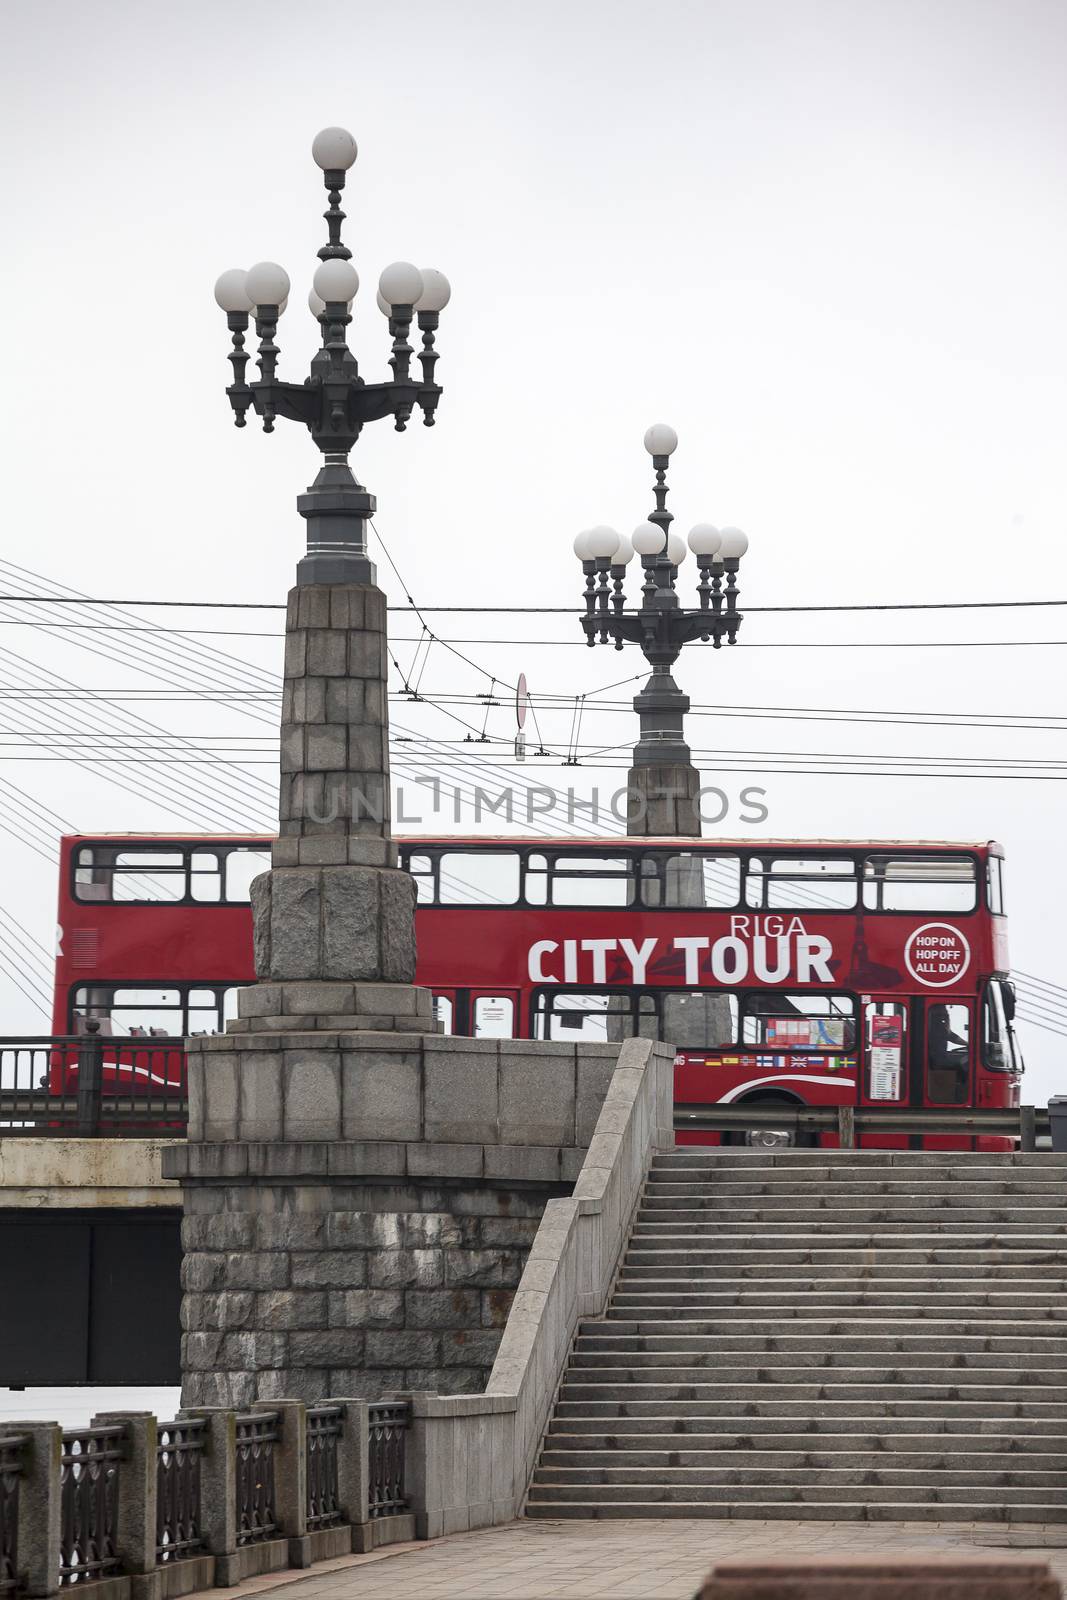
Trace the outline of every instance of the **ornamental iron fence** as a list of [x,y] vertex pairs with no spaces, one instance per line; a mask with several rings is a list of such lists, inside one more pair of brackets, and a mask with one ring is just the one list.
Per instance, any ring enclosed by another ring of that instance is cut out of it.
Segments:
[[396,1515],[407,1509],[405,1490],[405,1446],[407,1431],[410,1425],[410,1409],[406,1402],[382,1402],[368,1405],[369,1457],[369,1515],[371,1519]]
[[275,1487],[275,1444],[279,1439],[279,1414],[272,1412],[259,1412],[236,1416],[236,1461],[235,1484],[238,1547],[269,1539],[278,1532]]
[[118,1505],[118,1469],[123,1456],[124,1427],[120,1424],[63,1432],[60,1479],[61,1503],[60,1528],[60,1585],[69,1586],[106,1576],[120,1566],[116,1550],[116,1521]]
[[338,1450],[343,1428],[343,1414],[339,1405],[308,1408],[306,1437],[307,1527],[312,1530],[335,1525],[343,1520],[340,1502]]
[[206,1420],[201,1417],[160,1422],[157,1445],[156,1545],[157,1563],[165,1564],[199,1552],[203,1545],[201,1533],[201,1463],[205,1445]]

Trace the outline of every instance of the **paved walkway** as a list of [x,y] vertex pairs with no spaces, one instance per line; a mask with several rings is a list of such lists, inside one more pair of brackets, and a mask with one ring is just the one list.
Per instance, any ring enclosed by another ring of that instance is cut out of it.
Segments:
[[991,1548],[1044,1556],[1067,1586],[1067,1525],[784,1522],[622,1519],[589,1522],[536,1520],[340,1560],[300,1576],[282,1574],[241,1586],[239,1596],[276,1587],[294,1591],[278,1600],[503,1600],[690,1600],[715,1561],[741,1557],[838,1554],[857,1555],[924,1553],[953,1549],[978,1554]]

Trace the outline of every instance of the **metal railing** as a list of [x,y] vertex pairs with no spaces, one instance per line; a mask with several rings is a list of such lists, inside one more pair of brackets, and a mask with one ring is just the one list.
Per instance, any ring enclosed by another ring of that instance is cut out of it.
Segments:
[[25,1447],[28,1441],[21,1435],[0,1438],[0,1596],[12,1594],[19,1586],[18,1537],[21,1487]]
[[179,1136],[187,1130],[185,1055],[182,1040],[116,1039],[91,1032],[81,1035],[0,1038],[0,1137],[23,1136],[88,1137],[157,1134]]
[[755,1130],[782,1131],[796,1136],[824,1133],[837,1134],[840,1148],[854,1148],[858,1134],[930,1135],[974,1138],[991,1136],[1015,1138],[1023,1151],[1034,1151],[1037,1137],[1051,1132],[1048,1109],[1031,1107],[1003,1108],[948,1107],[935,1109],[842,1106],[816,1107],[782,1104],[707,1104],[675,1103],[675,1131],[692,1130],[737,1134]]
[[206,1422],[201,1418],[173,1420],[159,1423],[157,1446],[156,1553],[160,1565],[200,1552],[203,1544],[201,1533],[201,1462],[204,1450]]
[[306,1450],[307,1528],[312,1531],[337,1524],[343,1520],[340,1502],[338,1452],[343,1423],[341,1407],[336,1406],[308,1407],[306,1415]]
[[384,1402],[368,1405],[369,1453],[368,1477],[369,1481],[368,1511],[371,1519],[400,1514],[408,1509],[405,1487],[405,1447],[407,1431],[410,1425],[410,1408],[406,1402]]
[[107,1425],[62,1433],[60,1536],[60,1585],[68,1586],[105,1576],[119,1567],[115,1545],[118,1498],[118,1465],[123,1456],[123,1425]]
[[274,1446],[279,1438],[279,1415],[273,1412],[259,1412],[236,1416],[236,1495],[237,1545],[242,1546],[270,1539],[277,1531]]

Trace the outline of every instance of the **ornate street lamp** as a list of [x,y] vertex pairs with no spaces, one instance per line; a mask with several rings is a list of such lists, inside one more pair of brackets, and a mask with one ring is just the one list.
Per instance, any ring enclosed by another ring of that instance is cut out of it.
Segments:
[[[646,431],[643,441],[655,467],[654,509],[629,538],[604,525],[585,530],[573,542],[585,576],[585,614],[580,618],[589,646],[612,642],[619,651],[626,642],[638,644],[653,672],[633,703],[641,723],[630,782],[644,800],[641,819],[631,818],[631,833],[700,833],[699,816],[692,807],[700,786],[684,736],[684,715],[691,703],[674,682],[671,670],[686,643],[697,641],[734,644],[743,618],[738,608],[737,573],[749,539],[740,529],[700,523],[691,528],[687,543],[670,531],[673,515],[666,509],[668,464],[678,442],[674,429],[658,423]],[[677,591],[678,572],[688,545],[699,565],[698,608],[683,609]],[[636,553],[645,572],[639,605],[628,611],[624,586],[627,567]],[[667,795],[670,806],[652,806]]]
[[[319,132],[312,144],[312,156],[322,171],[330,205],[325,213],[329,241],[317,252],[321,263],[314,275],[308,306],[322,329],[322,343],[302,384],[277,378],[277,324],[288,303],[290,280],[284,269],[271,261],[222,273],[215,285],[215,297],[232,335],[233,382],[226,388],[237,426],[243,427],[250,407],[262,418],[264,431],[272,432],[277,416],[303,423],[325,459],[314,484],[296,500],[299,513],[307,520],[307,554],[298,566],[297,583],[374,583],[375,570],[367,555],[366,522],[376,509],[376,500],[352,476],[347,457],[366,423],[391,415],[402,432],[418,404],[426,426],[433,426],[441,389],[434,379],[439,315],[450,299],[450,285],[442,272],[396,261],[381,273],[377,300],[392,335],[392,380],[368,385],[362,377],[345,335],[360,280],[341,237],[341,192],[358,152],[355,139],[346,129],[333,127]],[[254,315],[260,379],[246,383],[245,335]],[[414,318],[422,335],[421,380],[411,375],[412,347],[407,340]]]

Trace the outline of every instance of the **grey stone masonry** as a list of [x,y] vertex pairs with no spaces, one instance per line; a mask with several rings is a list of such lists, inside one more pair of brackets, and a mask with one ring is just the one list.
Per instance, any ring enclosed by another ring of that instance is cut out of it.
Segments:
[[702,832],[699,795],[701,780],[698,770],[691,765],[639,766],[631,767],[628,776],[628,805],[627,834],[634,837],[700,837]]
[[189,1041],[190,1141],[167,1150],[164,1170],[183,1183],[183,1396],[185,1405],[237,1405],[290,1396],[312,1401],[335,1395],[378,1397],[397,1387],[456,1393],[483,1390],[545,1203],[573,1188],[611,1080],[619,1049],[613,1045],[454,1038],[416,1032],[320,1031],[261,1036],[241,1033]]
[[348,836],[388,839],[389,828],[386,600],[381,591],[371,586],[339,585],[296,587],[288,599],[281,735],[280,830],[282,848],[275,856],[276,866],[386,864],[384,854],[377,859],[328,850],[286,850],[285,841],[327,837],[347,841]]
[[[396,869],[396,847],[390,838],[386,625],[385,595],[371,585],[315,585],[295,587],[288,599],[281,735],[279,835],[272,852],[272,871],[256,880],[252,888],[256,975],[261,982],[272,985],[271,1004],[244,1001],[241,1015],[253,1031],[269,1031],[265,1016],[308,1012],[302,1003],[289,1001],[277,986],[314,980],[343,985],[355,982],[413,983],[415,967],[414,888],[409,876]],[[358,1004],[348,992],[315,1009],[317,1027],[355,1026],[361,1014],[373,1019],[398,1013],[424,1016],[413,1007]]]

